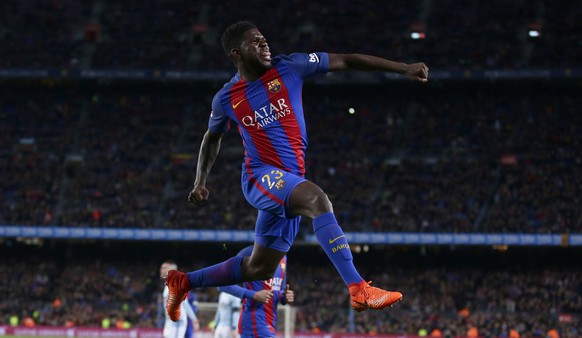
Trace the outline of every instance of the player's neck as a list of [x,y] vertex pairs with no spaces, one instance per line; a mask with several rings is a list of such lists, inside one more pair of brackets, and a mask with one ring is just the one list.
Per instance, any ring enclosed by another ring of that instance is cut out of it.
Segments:
[[238,66],[238,71],[241,78],[245,81],[250,82],[254,82],[266,73],[268,69],[251,69],[248,67],[240,66],[239,68]]

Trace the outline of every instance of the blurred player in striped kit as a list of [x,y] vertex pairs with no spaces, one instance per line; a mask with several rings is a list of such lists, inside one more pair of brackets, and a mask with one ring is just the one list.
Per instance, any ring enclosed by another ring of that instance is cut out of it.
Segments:
[[[274,275],[271,279],[263,281],[244,282],[242,287],[237,285],[219,287],[220,291],[228,293],[237,297],[243,300],[243,304],[240,318],[238,322],[238,331],[242,338],[260,338],[275,337],[275,333],[277,320],[277,310],[278,304],[294,303],[294,293],[287,283],[287,259],[285,255],[280,262]],[[243,257],[248,257],[252,253],[253,247],[249,246],[239,252],[236,256]]]

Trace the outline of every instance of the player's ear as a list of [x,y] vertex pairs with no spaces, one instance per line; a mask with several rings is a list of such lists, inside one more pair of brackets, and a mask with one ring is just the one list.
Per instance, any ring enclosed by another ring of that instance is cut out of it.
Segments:
[[241,51],[239,49],[235,48],[231,49],[230,53],[232,58],[236,59],[240,59],[241,57]]

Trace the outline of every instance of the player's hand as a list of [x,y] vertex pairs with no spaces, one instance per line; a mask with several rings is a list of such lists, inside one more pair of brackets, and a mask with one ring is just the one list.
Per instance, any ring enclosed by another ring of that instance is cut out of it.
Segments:
[[253,299],[259,302],[266,304],[272,299],[273,295],[273,291],[271,290],[262,290],[258,291],[254,294]]
[[294,303],[294,291],[291,289],[289,284],[287,284],[285,289],[284,292],[284,296],[287,302],[287,303],[292,304]]
[[196,185],[189,194],[188,197],[188,201],[193,204],[196,205],[203,205],[207,200],[209,196],[209,192],[206,188],[205,186],[200,185]]
[[407,65],[407,69],[404,75],[413,81],[426,82],[428,81],[428,74],[429,68],[422,62],[418,62],[420,63],[409,64]]

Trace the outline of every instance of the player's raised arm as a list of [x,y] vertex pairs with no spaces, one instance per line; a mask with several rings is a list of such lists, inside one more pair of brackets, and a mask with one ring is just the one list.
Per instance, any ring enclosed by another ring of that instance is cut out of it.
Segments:
[[392,61],[390,60],[375,56],[362,54],[329,54],[329,71],[346,70],[381,71],[387,71],[401,74],[412,80],[423,82],[428,82],[428,67],[422,62],[410,64]]
[[202,141],[198,157],[195,182],[192,190],[189,194],[188,199],[190,203],[198,205],[203,204],[208,199],[209,193],[205,186],[209,174],[213,164],[220,150],[221,140],[223,134],[218,133],[214,133],[209,130],[205,133]]

